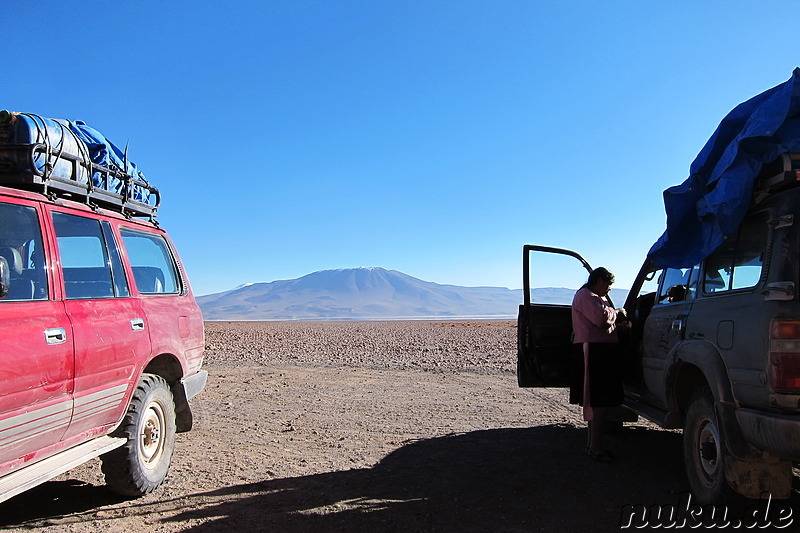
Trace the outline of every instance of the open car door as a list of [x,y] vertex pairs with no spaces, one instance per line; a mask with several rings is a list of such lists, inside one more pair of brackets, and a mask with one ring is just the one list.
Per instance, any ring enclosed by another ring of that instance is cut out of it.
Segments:
[[519,307],[518,326],[518,350],[517,373],[519,387],[569,387],[570,366],[577,349],[572,343],[571,305],[567,303],[547,303],[535,301],[532,295],[530,256],[535,252],[558,254],[575,258],[589,272],[593,271],[591,267],[578,253],[564,249],[534,245],[523,245],[523,281],[524,303]]

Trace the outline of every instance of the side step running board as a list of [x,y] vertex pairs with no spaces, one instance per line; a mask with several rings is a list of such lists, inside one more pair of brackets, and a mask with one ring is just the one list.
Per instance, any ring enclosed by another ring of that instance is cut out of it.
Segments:
[[675,426],[667,426],[667,412],[632,398],[626,398],[624,404],[625,407],[642,417],[662,427],[669,428]]
[[104,436],[66,450],[48,458],[30,465],[1,478],[0,479],[0,503],[12,497],[49,480],[93,458],[120,447],[126,443],[126,439]]

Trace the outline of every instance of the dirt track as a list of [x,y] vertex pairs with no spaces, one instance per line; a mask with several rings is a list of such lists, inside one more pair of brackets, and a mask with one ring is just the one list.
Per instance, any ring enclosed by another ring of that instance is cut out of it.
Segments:
[[[193,405],[199,422],[192,432],[179,435],[173,465],[165,485],[155,493],[137,500],[123,500],[104,489],[97,460],[0,505],[0,522],[7,530],[88,532],[217,531],[618,531],[625,504],[676,505],[687,488],[683,470],[680,433],[661,430],[645,422],[628,425],[609,439],[619,459],[611,464],[595,464],[582,454],[586,434],[576,407],[567,405],[565,390],[518,389],[514,372],[515,326],[510,322],[365,322],[353,323],[207,323],[209,385]],[[790,504],[799,510],[797,493]]]

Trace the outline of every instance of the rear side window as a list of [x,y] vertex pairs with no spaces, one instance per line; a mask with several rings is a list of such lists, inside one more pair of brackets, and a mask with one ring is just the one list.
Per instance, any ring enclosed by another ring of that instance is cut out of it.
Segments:
[[161,236],[123,229],[121,233],[124,245],[129,258],[136,286],[141,294],[178,294],[180,290],[177,274],[177,267],[165,241]]
[[65,294],[67,299],[107,298],[128,296],[128,290],[118,253],[108,224],[95,220],[69,214],[54,212],[53,219],[62,266],[65,284]]
[[1,302],[33,300],[43,300],[48,298],[48,290],[42,239],[40,227],[36,211],[33,207],[4,203],[0,203],[0,257],[7,265],[10,275],[9,294]]
[[703,288],[705,293],[717,293],[754,287],[758,284],[761,278],[767,245],[768,236],[767,213],[763,212],[755,215],[745,221],[736,239],[730,239],[719,247],[712,255],[707,258]]

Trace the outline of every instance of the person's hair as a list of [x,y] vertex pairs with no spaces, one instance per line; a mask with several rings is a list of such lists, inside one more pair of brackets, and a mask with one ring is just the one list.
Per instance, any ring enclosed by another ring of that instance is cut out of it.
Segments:
[[615,283],[615,277],[610,271],[603,267],[598,267],[592,271],[589,275],[588,280],[586,284],[587,287],[595,284],[599,280],[604,280],[611,284]]

